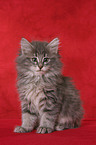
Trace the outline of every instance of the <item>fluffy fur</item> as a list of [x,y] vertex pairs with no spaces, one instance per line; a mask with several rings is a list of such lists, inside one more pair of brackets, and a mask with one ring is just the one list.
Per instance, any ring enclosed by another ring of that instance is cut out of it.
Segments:
[[50,133],[54,131],[55,130],[63,130],[65,129],[79,127],[83,114],[83,110],[81,105],[81,101],[78,92],[72,83],[72,82],[69,77],[65,77],[61,74],[61,70],[62,66],[60,59],[60,56],[58,52],[59,39],[57,38],[56,38],[49,43],[48,42],[32,41],[32,43],[28,42],[25,38],[22,38],[21,43],[21,48],[20,53],[16,60],[17,64],[18,80],[17,84],[19,93],[20,95],[22,111],[22,124],[21,126],[17,126],[14,130],[14,132],[20,132],[24,133],[25,132],[29,132],[36,128],[37,129],[37,133]]

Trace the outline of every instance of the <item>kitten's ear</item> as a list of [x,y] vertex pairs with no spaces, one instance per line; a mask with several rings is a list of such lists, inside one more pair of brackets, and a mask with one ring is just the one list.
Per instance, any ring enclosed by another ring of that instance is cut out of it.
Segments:
[[32,51],[33,46],[32,46],[30,42],[24,38],[22,38],[21,41],[21,50],[22,54],[25,54],[26,55],[31,53]]
[[59,39],[57,38],[54,39],[47,45],[50,49],[51,52],[56,53],[58,52]]

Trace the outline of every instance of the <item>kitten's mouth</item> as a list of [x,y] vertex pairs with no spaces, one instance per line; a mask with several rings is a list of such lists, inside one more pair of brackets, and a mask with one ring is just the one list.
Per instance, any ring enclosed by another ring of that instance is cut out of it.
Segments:
[[48,68],[46,69],[38,69],[36,70],[37,74],[43,74],[47,73],[49,69]]
[[46,72],[42,70],[40,70],[35,71],[41,74],[44,74]]
[[37,70],[37,72],[40,72],[44,70],[42,70]]

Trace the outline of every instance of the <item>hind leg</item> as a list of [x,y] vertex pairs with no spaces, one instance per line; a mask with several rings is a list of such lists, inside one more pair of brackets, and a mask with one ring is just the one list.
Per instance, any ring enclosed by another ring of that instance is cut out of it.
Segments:
[[60,114],[56,125],[55,128],[55,130],[59,130],[58,131],[66,129],[70,129],[79,127],[81,122],[81,119],[77,119],[73,120],[72,117],[68,116],[63,116],[65,115]]
[[71,117],[66,117],[62,116],[64,117],[60,116],[59,117],[58,122],[56,126],[55,125],[55,129],[60,131],[61,130],[72,128],[74,128],[74,123]]

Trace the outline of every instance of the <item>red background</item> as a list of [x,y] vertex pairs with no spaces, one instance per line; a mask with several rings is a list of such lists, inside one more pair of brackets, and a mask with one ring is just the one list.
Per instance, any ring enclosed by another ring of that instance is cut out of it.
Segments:
[[26,38],[30,41],[34,39],[37,40],[44,40],[51,41],[54,37],[59,37],[61,43],[60,46],[62,61],[65,67],[63,71],[65,75],[72,77],[74,81],[76,86],[81,92],[81,97],[85,111],[85,119],[90,119],[96,118],[96,46],[96,4],[96,0],[48,0],[50,1],[44,0],[30,0],[32,1],[26,0],[0,0],[0,118],[20,118],[20,104],[18,100],[18,94],[16,88],[16,78],[15,59],[17,55],[20,45],[20,41],[22,37]]
[[[0,145],[6,145],[10,144],[16,145],[20,144],[27,145],[31,144],[36,145],[40,144],[43,145],[50,145],[50,143],[57,145],[64,145],[62,144],[69,145],[71,142],[71,145],[77,144],[80,145],[84,144],[91,145],[96,145],[96,97],[96,34],[96,0],[29,0],[0,0],[0,126]],[[74,81],[76,86],[80,91],[81,97],[85,111],[84,120],[88,120],[83,122],[81,128],[71,130],[67,130],[59,132],[55,132],[51,134],[47,135],[38,135],[33,132],[26,134],[17,134],[13,133],[13,129],[16,124],[20,124],[21,111],[20,110],[20,104],[16,87],[16,73],[15,60],[19,50],[20,46],[20,41],[22,37],[26,37],[29,41],[36,40],[44,40],[51,41],[53,38],[58,37],[61,43],[60,46],[60,53],[62,57],[62,61],[64,65],[63,71],[64,75],[72,77]],[[94,120],[92,121],[87,121],[89,120]]]

